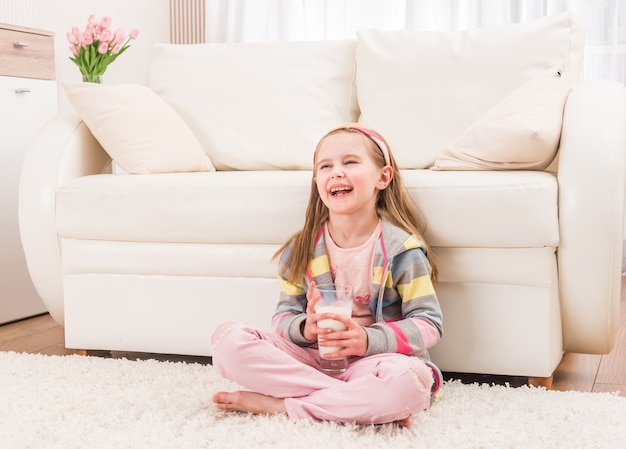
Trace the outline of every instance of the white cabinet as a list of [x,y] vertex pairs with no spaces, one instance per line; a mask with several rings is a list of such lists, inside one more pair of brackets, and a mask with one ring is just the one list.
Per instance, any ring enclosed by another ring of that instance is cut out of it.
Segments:
[[43,313],[46,309],[33,286],[29,276],[19,234],[17,206],[19,178],[25,150],[43,124],[57,113],[57,89],[54,77],[54,36],[49,32],[0,24],[0,298],[0,324]]

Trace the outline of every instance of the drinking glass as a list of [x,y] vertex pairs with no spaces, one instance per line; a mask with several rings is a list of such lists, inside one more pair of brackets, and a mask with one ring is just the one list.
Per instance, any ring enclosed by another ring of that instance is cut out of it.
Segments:
[[[352,316],[353,292],[352,286],[334,285],[323,285],[318,287],[321,297],[317,303],[315,309],[316,313],[330,313],[347,317]],[[347,366],[347,361],[346,357],[338,359],[328,359],[324,357],[328,354],[337,352],[342,348],[338,346],[319,346],[320,358],[320,367],[322,371],[329,373],[340,373],[345,371]],[[334,331],[343,331],[347,330],[346,325],[340,321],[332,319],[322,319],[317,322],[318,327],[323,328],[330,328]]]

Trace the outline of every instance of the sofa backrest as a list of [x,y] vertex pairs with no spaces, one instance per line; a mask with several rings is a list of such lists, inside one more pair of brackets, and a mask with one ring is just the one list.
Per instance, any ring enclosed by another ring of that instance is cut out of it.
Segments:
[[155,47],[151,70],[150,84],[153,90],[168,102],[191,128],[218,170],[265,170],[284,169],[307,170],[311,168],[313,152],[318,140],[330,129],[345,121],[358,121],[358,111],[354,89],[355,67],[355,40],[340,41],[294,42],[242,44],[161,45]]
[[176,110],[194,133],[218,170],[238,170],[311,169],[314,146],[328,130],[346,121],[358,121],[379,131],[388,141],[401,169],[430,168],[447,146],[487,111],[522,85],[555,67],[566,72],[572,84],[581,80],[584,36],[580,20],[571,13],[563,13],[524,23],[489,29],[478,29],[453,33],[433,32],[366,30],[359,32],[356,40],[241,44],[155,45],[150,78],[150,87]]
[[518,88],[552,68],[562,68],[573,84],[581,80],[584,43],[584,33],[580,19],[569,12],[546,17],[530,22],[489,29],[477,29],[452,33],[438,32],[391,31],[366,30],[358,33],[356,57],[357,65],[357,96],[361,113],[360,121],[377,130],[387,139],[401,168],[424,168],[431,167],[444,148],[489,110]]

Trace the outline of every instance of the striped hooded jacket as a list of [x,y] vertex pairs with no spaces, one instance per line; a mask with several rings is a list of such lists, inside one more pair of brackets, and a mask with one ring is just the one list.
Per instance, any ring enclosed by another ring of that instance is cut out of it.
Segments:
[[[428,350],[442,335],[442,312],[430,277],[431,269],[421,241],[416,237],[384,220],[382,230],[375,249],[369,309],[377,321],[365,329],[368,337],[368,346],[366,356],[383,353],[399,353],[428,358]],[[308,266],[307,275],[302,284],[295,284],[287,281],[287,276],[279,276],[281,290],[280,297],[273,319],[273,330],[287,340],[300,346],[308,346],[315,343],[305,339],[302,332],[306,316],[306,293],[312,279],[318,285],[333,284],[329,261],[325,247],[323,233],[320,229],[315,245],[313,257]],[[427,337],[424,333],[425,329],[429,331]]]

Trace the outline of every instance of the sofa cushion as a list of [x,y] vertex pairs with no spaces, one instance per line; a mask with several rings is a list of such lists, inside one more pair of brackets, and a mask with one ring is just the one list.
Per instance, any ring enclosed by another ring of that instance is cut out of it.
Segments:
[[559,241],[558,201],[558,184],[556,176],[547,172],[533,171],[458,171],[408,170],[402,172],[408,190],[419,205],[427,221],[425,236],[430,244],[437,247],[476,248],[539,248],[544,247],[557,248]]
[[433,169],[444,170],[510,170],[545,169],[554,158],[557,152],[561,133],[564,105],[570,89],[566,74],[557,69],[552,69],[545,74],[526,83],[477,119],[474,123],[453,142],[448,145],[434,163]]
[[211,171],[215,169],[193,133],[169,105],[147,87],[135,84],[108,85],[104,84],[65,82],[64,85],[68,98],[81,118],[112,159],[127,173],[138,174],[170,172]]
[[[312,175],[305,171],[219,171],[212,173],[161,174],[138,177],[107,175],[83,176],[59,187],[56,206],[57,228],[60,236],[73,239],[185,243],[218,243],[281,244],[303,225]],[[434,247],[556,247],[558,241],[557,184],[555,176],[549,173],[528,171],[503,172],[407,170],[403,172],[408,189],[421,207],[428,221],[426,237]]]
[[562,13],[521,24],[456,32],[429,32],[365,30],[358,33],[356,57],[358,69],[356,83],[362,123],[374,128],[386,138],[401,168],[425,168],[431,166],[446,146],[460,135],[483,114],[519,87],[553,67],[564,68],[573,84],[582,79],[582,57],[584,45],[584,35],[578,18],[570,13]]
[[152,88],[177,111],[198,137],[205,150],[218,170],[240,170],[311,169],[312,155],[318,140],[330,129],[341,123],[359,119],[354,90],[355,66],[354,62],[355,40],[337,41],[230,44],[172,45],[156,45],[152,62],[150,83]]

